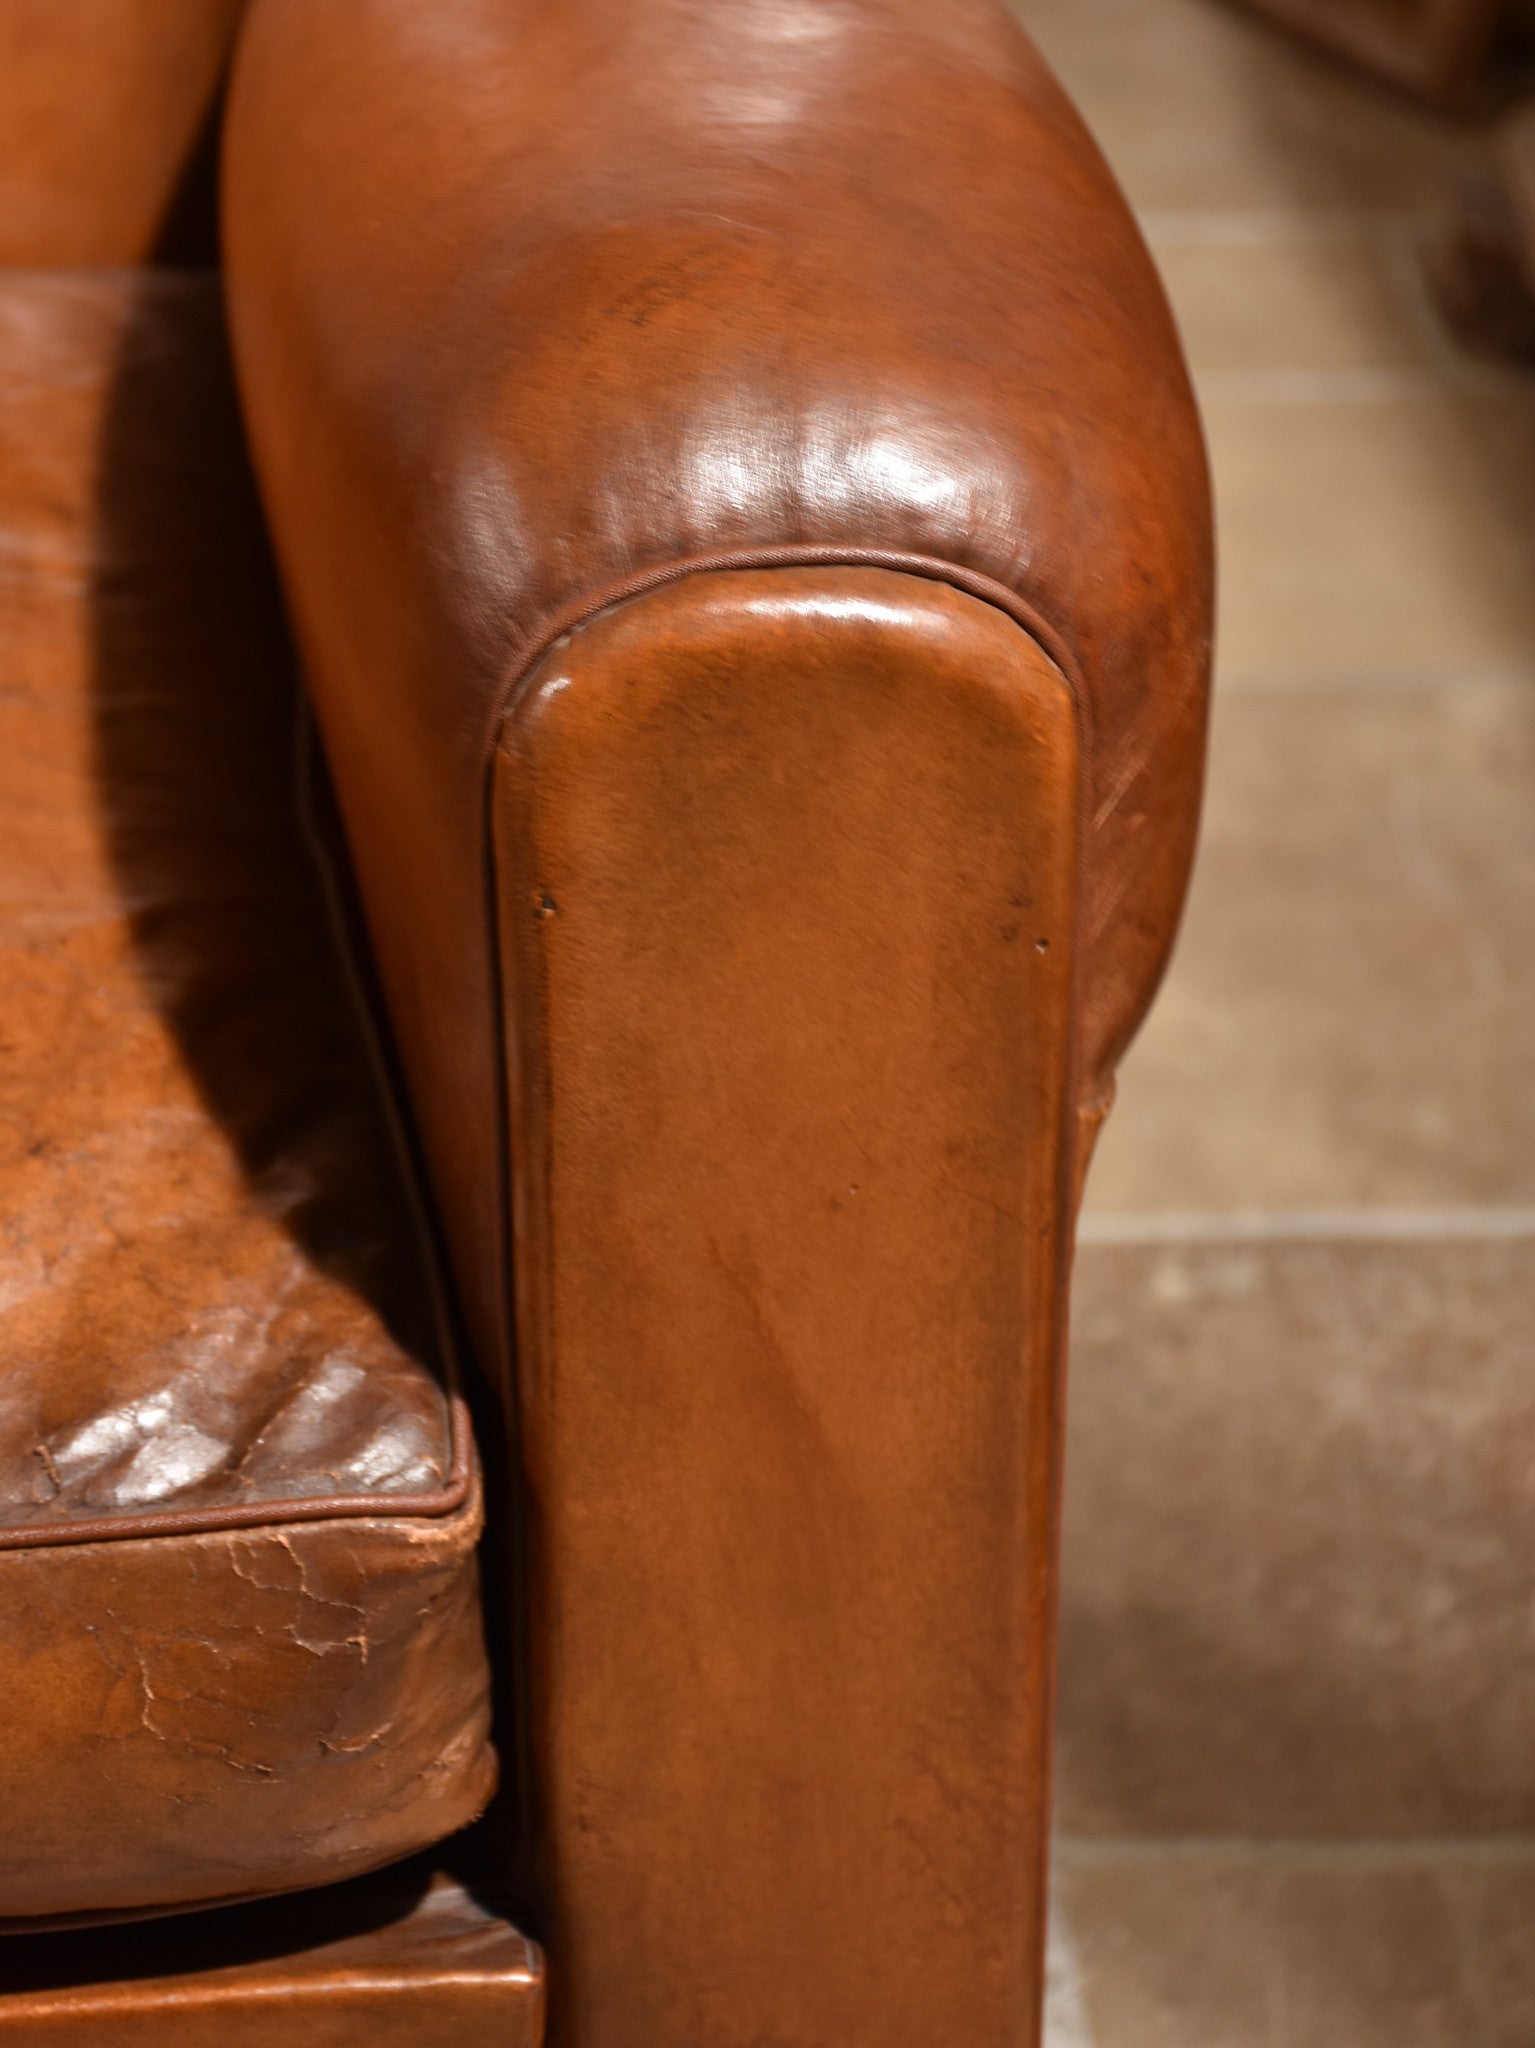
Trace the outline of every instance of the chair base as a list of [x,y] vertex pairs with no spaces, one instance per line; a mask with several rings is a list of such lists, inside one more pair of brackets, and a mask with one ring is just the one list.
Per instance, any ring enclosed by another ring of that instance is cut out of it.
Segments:
[[157,1921],[13,1938],[0,1942],[0,2048],[216,2048],[421,2048],[541,2048],[544,2028],[544,1967],[539,1948],[476,1900],[455,1880],[416,1863],[348,1884],[256,1905]]

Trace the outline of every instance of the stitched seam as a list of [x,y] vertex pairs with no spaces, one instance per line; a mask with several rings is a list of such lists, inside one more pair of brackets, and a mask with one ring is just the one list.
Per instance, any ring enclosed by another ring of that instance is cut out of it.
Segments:
[[157,1514],[80,1517],[68,1523],[23,1525],[0,1529],[0,1552],[36,1548],[74,1547],[83,1544],[162,1538],[330,1520],[441,1519],[464,1507],[471,1488],[470,1429],[464,1398],[455,1392],[448,1394],[450,1461],[448,1485],[432,1493],[314,1496],[200,1509],[171,1510]]

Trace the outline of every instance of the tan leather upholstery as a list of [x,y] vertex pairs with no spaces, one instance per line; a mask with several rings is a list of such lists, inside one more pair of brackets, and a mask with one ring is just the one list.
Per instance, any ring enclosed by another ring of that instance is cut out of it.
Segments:
[[1064,1279],[1083,1145],[1167,954],[1193,846],[1210,638],[1209,506],[1200,431],[1161,290],[1112,178],[1036,54],[993,0],[743,0],[722,11],[693,0],[359,0],[344,10],[255,0],[231,85],[225,224],[233,334],[253,449],[386,992],[478,1350],[514,1410],[523,1489],[528,1748],[542,1897],[551,1932],[553,2039],[586,2048],[1016,2041],[1037,1996]]
[[0,11],[0,265],[44,267],[142,262],[173,229],[190,196],[182,189],[191,175],[212,169],[211,132],[223,70],[245,0],[6,0]]
[[[1211,623],[1207,475],[1187,381],[1160,288],[1106,167],[1037,55],[989,0],[254,0],[243,27],[226,144],[228,278],[245,408],[379,979],[474,1347],[511,1430],[503,1648],[515,1815],[554,1949],[552,2039],[562,2048],[759,2048],[765,2042],[1009,2048],[1039,2009],[1066,1270],[1087,1141],[1170,946],[1194,840]],[[412,1239],[292,820],[286,650],[240,457],[211,283],[98,276],[0,286],[12,689],[0,801],[13,1150],[0,1156],[16,1286],[0,1450],[0,1637],[15,1654],[0,1718],[0,1913],[100,1916],[321,1883],[428,1844],[478,1811],[493,1781],[474,1554],[480,1498],[433,1287]],[[197,1987],[99,1976],[82,2004],[42,1977],[0,2025],[146,2035],[172,2009],[188,2043],[231,2039],[473,2039],[458,1901],[447,1913],[436,2003],[412,2002],[414,1933],[396,1924],[402,1998],[378,2000],[379,1953]],[[83,154],[61,115],[48,207],[18,216],[48,262],[139,254],[156,241],[234,10],[166,9],[140,55],[158,80],[127,154],[115,110]],[[504,1926],[494,2039],[537,2033],[528,1998],[508,2004]]]
[[473,1817],[492,1785],[475,1553],[480,1516],[468,1427],[442,1376],[430,1299],[294,804],[294,707],[284,638],[241,454],[213,280],[0,275],[0,643],[0,1037],[0,1231],[4,1238],[0,1420],[0,1917],[120,1911],[322,1882],[420,1848]]
[[827,567],[697,574],[610,609],[549,654],[510,717],[494,770],[497,902],[508,990],[521,1301],[521,1433],[529,1499],[530,1707],[560,2040],[624,2048],[655,2040],[1005,2044],[1036,1993],[1043,1911],[1050,1588],[1053,1535],[1077,916],[1079,710],[1069,681],[1005,612],[931,578]]
[[408,1866],[317,1895],[122,1929],[37,1936],[0,1954],[0,2042],[7,2048],[361,2048],[537,2048],[542,2038],[543,1962],[538,1949],[452,1879]]
[[726,34],[699,0],[360,0],[345,8],[255,0],[235,69],[225,170],[231,325],[257,465],[469,1311],[485,1358],[505,1357],[505,1246],[487,1190],[498,1183],[497,1047],[483,882],[486,763],[513,683],[575,619],[690,563],[877,559],[1012,593],[1083,688],[1090,731],[1081,1074],[1086,1098],[1099,1093],[1148,1001],[1167,952],[1193,848],[1209,651],[1211,552],[1205,457],[1178,345],[1151,262],[1097,149],[1030,44],[994,0],[738,0]]

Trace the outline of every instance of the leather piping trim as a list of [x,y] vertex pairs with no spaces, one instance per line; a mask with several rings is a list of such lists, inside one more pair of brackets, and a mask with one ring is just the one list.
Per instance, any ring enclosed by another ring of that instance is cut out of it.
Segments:
[[372,1520],[442,1518],[462,1508],[469,1497],[472,1477],[468,1408],[459,1393],[447,1394],[450,1464],[446,1485],[433,1492],[315,1496],[151,1513],[78,1517],[66,1523],[21,1525],[0,1529],[0,1551],[173,1537],[337,1519]]
[[818,544],[793,544],[685,557],[631,574],[567,602],[528,634],[509,659],[505,681],[491,709],[484,749],[488,773],[504,722],[523,682],[560,638],[608,608],[691,575],[721,571],[798,567],[880,568],[945,583],[978,598],[1011,616],[1039,645],[1065,676],[1076,704],[1080,738],[1090,743],[1089,704],[1080,663],[1073,649],[1028,599],[983,573],[933,557],[894,550],[852,548]]

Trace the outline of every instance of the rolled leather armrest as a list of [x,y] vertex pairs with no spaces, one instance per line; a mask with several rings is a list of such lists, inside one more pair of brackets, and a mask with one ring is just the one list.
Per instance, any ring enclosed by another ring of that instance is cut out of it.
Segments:
[[507,1396],[525,1518],[527,1724],[557,2038],[591,2044],[1012,2042],[1038,1993],[1064,1282],[1084,1140],[1164,963],[1192,857],[1211,625],[1208,490],[1199,428],[1163,295],[1111,175],[1029,43],[991,0],[254,0],[231,90],[224,222],[233,331],[254,453],[416,1118],[479,1355]]

